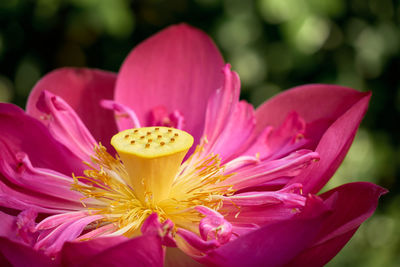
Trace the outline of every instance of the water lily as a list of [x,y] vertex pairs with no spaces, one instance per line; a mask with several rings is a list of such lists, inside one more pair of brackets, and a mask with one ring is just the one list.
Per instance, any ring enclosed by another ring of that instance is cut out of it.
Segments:
[[360,226],[375,210],[379,196],[387,191],[378,186],[363,182],[346,184],[322,194],[317,195],[339,166],[351,144],[361,120],[367,110],[370,94],[334,85],[306,85],[288,90],[267,101],[255,110],[247,102],[239,100],[240,88],[239,76],[223,60],[214,44],[203,32],[186,25],[170,26],[139,45],[128,55],[118,74],[98,70],[66,68],[53,71],[42,78],[31,91],[25,112],[13,104],[0,104],[0,174],[0,201],[1,207],[0,247],[2,264],[44,266],[109,266],[193,266],[200,263],[215,266],[321,266],[335,256]]

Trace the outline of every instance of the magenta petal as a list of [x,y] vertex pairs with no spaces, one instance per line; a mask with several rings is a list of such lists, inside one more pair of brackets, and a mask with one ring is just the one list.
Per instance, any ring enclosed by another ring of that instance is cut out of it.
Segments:
[[17,234],[16,223],[17,217],[9,215],[1,211],[0,212],[0,237],[4,237],[15,240],[13,239],[17,238]]
[[267,126],[280,126],[288,114],[293,111],[297,112],[302,119],[307,123],[323,119],[333,122],[356,103],[369,94],[367,93],[362,93],[352,89],[333,85],[314,84],[296,87],[290,90],[285,91],[262,104],[256,111],[257,123],[257,129],[259,133]]
[[97,238],[89,241],[69,242],[65,243],[62,249],[61,255],[62,261],[65,266],[76,266],[88,260],[92,257],[103,251],[126,241],[129,240],[127,237],[121,236],[114,237],[107,237]]
[[90,157],[93,153],[93,147],[95,146],[96,142],[91,134],[72,108],[61,98],[45,90],[41,94],[37,103],[37,108],[44,113],[43,120],[48,120],[45,123],[53,137],[61,143],[68,147],[74,154],[83,160],[90,161]]
[[313,245],[304,251],[293,260],[291,261],[290,266],[322,266],[334,257],[352,236],[362,222],[372,215],[376,208],[380,196],[388,191],[374,184],[363,182],[358,183],[352,183],[344,185],[329,191],[321,195],[325,203],[329,205],[333,211],[324,221]]
[[185,124],[183,128],[194,136],[195,144],[199,142],[204,126],[205,112],[208,99],[213,91],[222,86],[223,76],[221,71],[224,65],[222,57],[214,44],[206,34],[185,24],[180,24],[168,28],[151,37],[136,47],[129,55],[123,64],[118,75],[115,94],[116,101],[133,109],[136,113],[143,126],[150,125],[151,109],[164,106],[169,114],[178,111],[184,118]]
[[363,94],[363,97],[350,108],[329,127],[322,137],[315,151],[320,155],[320,161],[312,166],[303,173],[291,181],[291,183],[302,183],[304,187],[303,189],[305,193],[317,193],[326,183],[332,176],[344,158],[353,140],[359,125],[367,109],[370,98],[370,94]]
[[327,210],[319,199],[312,197],[308,199],[306,209],[299,217],[268,225],[238,238],[207,254],[205,258],[199,260],[205,263],[212,264],[218,266],[281,266],[289,261],[308,246],[314,239],[320,227],[321,222],[328,214]]
[[64,146],[55,140],[50,134],[44,125],[37,120],[27,115],[18,107],[14,105],[2,103],[0,106],[0,129],[1,135],[0,137],[15,153],[20,152],[24,152],[30,156],[33,166],[47,168],[55,170],[69,176],[73,172],[78,173],[83,170],[84,166],[81,160],[74,155]]
[[[83,266],[87,267],[92,266],[135,266],[139,267],[143,266],[163,266],[164,256],[164,252],[161,245],[161,240],[159,237],[152,235],[142,235],[142,236],[124,241],[119,238],[102,238],[84,242],[80,242],[66,243],[63,248],[62,255],[62,262],[67,266]],[[90,258],[86,256],[90,254]]]
[[[34,250],[31,248],[22,244],[13,242],[3,237],[0,237],[0,266],[6,266],[23,267],[27,266],[36,267],[40,267],[57,266],[56,262],[47,257],[39,252]],[[5,264],[2,260],[6,260]]]
[[43,90],[46,90],[62,98],[73,108],[92,134],[96,140],[107,146],[111,138],[117,131],[113,112],[105,109],[100,106],[101,99],[113,99],[115,81],[117,76],[113,73],[92,69],[62,68],[51,72],[45,76],[36,84],[29,97],[26,108],[28,114],[39,119],[42,114],[37,108],[36,104]]
[[0,159],[0,172],[3,176],[0,179],[4,183],[9,185],[10,188],[21,188],[23,192],[26,190],[28,194],[34,192],[54,197],[55,198],[61,198],[68,202],[76,202],[76,207],[82,207],[82,194],[71,190],[71,185],[73,181],[72,177],[64,175],[50,169],[42,168],[36,168],[32,166],[29,156],[22,152],[14,154],[0,138],[0,151],[2,155]]

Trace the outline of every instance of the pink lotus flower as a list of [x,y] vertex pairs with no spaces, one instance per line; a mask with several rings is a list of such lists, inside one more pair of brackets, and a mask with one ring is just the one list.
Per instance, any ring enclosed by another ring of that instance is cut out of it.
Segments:
[[[362,222],[372,215],[379,197],[387,191],[373,184],[363,182],[346,184],[320,195],[316,195],[337,169],[349,148],[369,102],[370,94],[332,85],[306,85],[286,91],[264,103],[256,110],[245,101],[239,101],[240,84],[238,75],[225,65],[215,45],[205,34],[186,25],[171,26],[143,42],[129,54],[118,75],[98,70],[65,68],[51,72],[40,80],[29,97],[26,112],[11,104],[0,104],[0,151],[0,203],[2,207],[0,234],[1,265],[29,266],[163,266],[193,266],[197,262],[214,266],[320,266],[329,261],[348,241]],[[115,150],[110,144],[111,137],[121,160],[113,157]],[[134,144],[144,147],[133,150]]]

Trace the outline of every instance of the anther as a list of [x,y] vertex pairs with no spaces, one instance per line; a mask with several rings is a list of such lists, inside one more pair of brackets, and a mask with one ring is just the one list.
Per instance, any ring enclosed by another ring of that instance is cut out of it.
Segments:
[[158,126],[156,129],[155,127],[155,131],[159,131],[159,130]]
[[135,144],[135,140],[133,140],[129,142],[132,144]]
[[150,144],[148,143],[144,146],[147,148],[151,147],[150,146]]
[[151,132],[147,132],[147,134],[146,132],[147,136],[151,135]]
[[136,129],[135,128],[134,133],[136,133],[140,130]]
[[123,137],[127,138],[129,137],[129,136],[128,134]]
[[173,138],[171,138],[170,141],[173,142],[176,140]]
[[162,146],[165,145],[165,142],[160,142],[161,147]]
[[173,131],[170,129],[168,129],[168,132],[171,133]]
[[175,133],[174,136],[178,137],[180,135],[177,133]]
[[163,137],[160,135],[158,135],[157,138],[160,139]]
[[144,139],[146,137],[144,136],[140,136],[140,139]]
[[148,143],[151,143],[152,141],[152,139],[148,139]]

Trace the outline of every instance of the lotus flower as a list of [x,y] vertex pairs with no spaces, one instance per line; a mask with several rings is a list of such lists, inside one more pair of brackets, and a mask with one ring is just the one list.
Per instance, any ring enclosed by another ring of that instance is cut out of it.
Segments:
[[66,68],[53,71],[39,81],[30,94],[25,112],[13,104],[0,104],[0,173],[0,201],[1,207],[0,248],[2,265],[27,266],[163,266],[193,266],[199,263],[214,266],[321,266],[333,258],[348,241],[363,221],[374,213],[378,199],[386,190],[373,184],[362,182],[346,184],[322,194],[316,195],[335,172],[349,148],[368,105],[370,94],[334,85],[306,85],[288,90],[267,101],[255,110],[246,101],[239,101],[240,87],[239,77],[223,59],[214,44],[203,32],[186,25],[170,26],[139,45],[128,55],[118,74],[98,70]]

